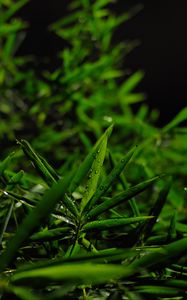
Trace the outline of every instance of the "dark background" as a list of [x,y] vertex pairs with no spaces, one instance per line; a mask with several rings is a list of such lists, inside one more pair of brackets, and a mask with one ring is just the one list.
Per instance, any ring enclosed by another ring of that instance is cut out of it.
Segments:
[[[187,16],[187,5],[186,1],[164,0],[161,1],[157,0],[147,1],[118,0],[113,9],[120,13],[135,4],[142,3],[144,6],[143,10],[121,28],[117,34],[117,39],[139,39],[141,42],[139,46],[133,50],[126,60],[124,67],[131,68],[132,70],[143,69],[146,73],[145,77],[141,84],[139,89],[147,93],[149,106],[160,109],[160,125],[164,124],[168,121],[181,109],[187,104]],[[57,50],[61,50],[64,45],[62,40],[47,31],[47,26],[67,13],[66,8],[69,0],[30,0],[30,3],[23,8],[18,14],[30,24],[26,37],[19,51],[19,54],[34,54],[41,59],[47,55],[51,56],[51,62],[55,62],[55,57]]]

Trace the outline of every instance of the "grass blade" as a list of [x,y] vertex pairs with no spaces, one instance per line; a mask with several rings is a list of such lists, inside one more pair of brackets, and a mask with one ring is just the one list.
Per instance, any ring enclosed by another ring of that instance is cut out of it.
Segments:
[[146,189],[150,186],[157,180],[161,177],[157,176],[153,178],[145,181],[132,187],[131,187],[125,191],[120,193],[109,200],[107,200],[102,203],[94,208],[87,214],[87,218],[92,218],[99,215],[112,208],[122,203],[123,202],[128,200],[135,196]]
[[106,153],[108,137],[107,134],[104,134],[104,136],[100,144],[99,145],[98,149],[90,169],[88,178],[89,178],[87,182],[86,189],[81,202],[82,209],[86,208],[85,207],[89,202],[92,197],[95,193],[97,188],[98,183],[102,168]]
[[13,152],[8,156],[1,162],[0,163],[0,176],[2,176],[3,175],[5,170],[6,170],[8,166],[11,162],[12,159],[15,154],[15,152]]
[[151,216],[154,218],[150,218],[152,219],[146,221],[145,225],[143,225],[143,228],[139,230],[138,231],[137,235],[141,238],[140,239],[143,237],[144,242],[151,234],[153,228],[155,224],[157,219],[161,212],[163,207],[164,206],[167,199],[168,194],[170,190],[172,182],[171,180],[172,179],[168,180],[160,192],[158,196],[157,200],[155,204],[151,210],[149,214],[149,216]]
[[78,187],[82,180],[88,172],[92,165],[98,150],[101,144],[107,135],[107,137],[109,137],[112,131],[113,127],[113,125],[109,127],[97,142],[80,166],[73,179],[69,190],[72,193]]
[[144,221],[150,218],[151,217],[143,216],[141,217],[123,218],[116,218],[104,220],[102,220],[90,222],[85,225],[84,225],[82,229],[86,231],[93,230],[93,229],[104,230],[111,228],[113,228],[125,225],[129,225],[135,223]]
[[163,126],[162,132],[166,133],[167,132],[168,132],[173,129],[181,123],[186,120],[187,120],[187,107],[184,108],[176,115],[174,119],[172,119],[172,121],[168,123],[164,128]]
[[94,195],[89,203],[89,207],[93,207],[101,196],[106,192],[115,180],[121,173],[125,167],[132,157],[135,151],[136,147],[133,147],[120,161],[118,164],[116,164],[110,173],[106,178],[101,184],[98,188]]
[[[133,198],[129,200],[129,203],[130,205],[134,216],[140,216],[140,213],[138,207],[136,203],[136,200]],[[119,174],[119,179],[124,190],[128,189],[129,187],[129,185],[123,173]],[[110,156],[110,161],[113,168],[116,164],[116,163],[113,157],[110,152],[109,158]]]
[[42,285],[46,285],[52,282],[66,282],[71,283],[71,282],[79,284],[89,284],[104,283],[113,279],[117,279],[121,277],[129,275],[131,273],[129,268],[125,268],[119,265],[105,264],[76,263],[76,264],[59,265],[31,270],[19,272],[14,274],[11,279],[12,283],[17,285],[20,284],[26,286],[30,285],[39,287]]
[[[46,162],[43,158],[41,161],[41,156],[38,155],[31,146],[26,140],[22,140],[17,142],[21,145],[23,151],[25,154],[34,165],[36,169],[40,175],[48,185],[49,186],[51,186],[56,180],[49,170],[49,165],[47,162],[47,166],[46,168],[46,163],[44,163],[44,161]],[[54,174],[55,170],[53,173]],[[52,168],[51,166],[50,168]]]
[[172,263],[173,263],[177,262],[179,258],[186,254],[187,248],[187,238],[184,238],[177,241],[173,242],[168,245],[161,248],[152,253],[143,256],[143,257],[139,258],[132,263],[131,266],[134,270],[137,270],[141,268],[150,270],[159,269]]
[[58,228],[49,230],[45,230],[38,232],[34,234],[30,237],[30,241],[35,241],[42,242],[46,241],[57,240],[63,237],[64,235],[64,233],[66,233],[70,231],[70,227],[61,227],[63,228]]

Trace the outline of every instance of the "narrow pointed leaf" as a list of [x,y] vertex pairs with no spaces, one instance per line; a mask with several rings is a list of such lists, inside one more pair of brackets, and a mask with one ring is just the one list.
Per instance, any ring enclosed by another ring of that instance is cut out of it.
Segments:
[[176,127],[181,123],[186,120],[187,120],[187,107],[186,107],[180,111],[171,122],[170,122],[164,127],[163,127],[162,131],[165,133],[171,130]]
[[139,293],[143,294],[147,296],[150,295],[150,296],[152,295],[156,296],[160,298],[161,297],[173,297],[169,299],[173,299],[174,296],[179,296],[183,294],[183,293],[184,292],[179,289],[171,287],[160,286],[156,285],[158,286],[148,285],[150,286],[142,286],[136,287],[136,291]]
[[29,0],[20,0],[18,1],[10,6],[10,7],[1,17],[1,22],[3,23],[7,21],[7,20],[11,18],[11,16],[12,16],[26,4]]
[[0,176],[2,176],[5,170],[6,170],[10,163],[15,153],[16,152],[13,152],[8,156],[1,162],[0,163]]
[[76,172],[71,184],[69,191],[72,192],[78,187],[82,180],[86,175],[91,167],[92,164],[94,160],[101,143],[102,143],[106,136],[110,136],[111,133],[113,128],[113,124],[112,126],[110,126],[96,143],[90,152],[82,163],[78,169],[78,171]]
[[138,231],[137,235],[140,237],[141,235],[145,241],[151,234],[153,228],[156,222],[158,217],[160,214],[165,203],[167,199],[168,194],[170,190],[172,182],[171,179],[167,181],[162,189],[159,194],[155,204],[151,210],[150,211],[149,216],[153,216],[154,217],[149,220],[148,219],[142,229],[138,230]]
[[93,229],[104,230],[111,228],[119,227],[125,225],[129,225],[135,223],[144,221],[150,218],[151,217],[143,216],[142,217],[124,218],[116,218],[104,220],[102,220],[90,222],[85,225],[84,225],[82,229],[86,231],[93,230]]
[[89,172],[88,180],[86,184],[86,189],[82,199],[81,205],[83,209],[88,203],[94,194],[97,188],[98,183],[102,168],[106,153],[107,145],[107,135],[105,134],[103,139],[99,146],[96,154],[90,169]]
[[106,178],[101,184],[98,188],[94,194],[94,195],[89,203],[89,207],[93,207],[101,196],[105,193],[116,179],[121,173],[127,164],[129,162],[135,151],[136,147],[135,147],[129,151],[120,161],[118,164],[116,164],[110,173]]
[[74,216],[78,216],[79,214],[77,207],[73,200],[71,198],[70,199],[66,193],[65,196],[63,200],[63,202],[66,207]]
[[155,184],[153,183],[161,177],[157,176],[153,178],[145,181],[132,187],[131,187],[125,191],[120,193],[109,200],[107,200],[102,203],[91,210],[87,215],[88,218],[92,218],[99,215],[112,208],[130,199],[146,189],[153,184]]
[[24,174],[24,172],[25,171],[21,170],[19,172],[12,176],[8,183],[8,189],[11,190],[15,185],[19,184]]
[[60,177],[52,166],[47,162],[45,158],[38,154],[39,157],[43,164],[56,181],[57,181],[61,178]]
[[31,146],[26,140],[22,140],[18,142],[21,145],[22,149],[25,154],[34,165],[40,175],[49,186],[50,186],[55,182],[57,181],[55,179],[49,170],[48,166],[47,168],[44,162],[46,160],[41,160],[41,156],[38,155]]
[[[140,213],[137,205],[136,202],[135,198],[133,198],[129,200],[129,203],[130,205],[134,216],[140,216]],[[119,174],[119,179],[124,190],[127,190],[129,187],[129,185],[123,173]],[[110,154],[110,161],[112,166],[114,167],[116,164],[116,163],[111,153]]]
[[32,241],[45,242],[43,241],[57,240],[63,237],[66,232],[70,231],[70,227],[61,227],[63,228],[58,228],[54,229],[41,231],[34,234],[30,237],[30,240]]
[[68,283],[72,282],[78,284],[89,284],[104,283],[109,281],[112,279],[117,279],[121,277],[129,275],[132,271],[128,268],[124,268],[123,266],[108,264],[109,265],[104,264],[76,263],[78,264],[73,264],[59,265],[53,266],[46,268],[42,268],[15,273],[11,278],[11,282],[15,284],[20,284],[26,286],[30,285],[35,286],[40,286],[41,284],[46,285],[52,282],[62,282],[67,281]]
[[152,253],[147,254],[140,258],[139,258],[132,263],[131,266],[134,270],[137,270],[142,268],[145,269],[153,270],[157,268],[161,268],[173,263],[178,262],[179,258],[186,254],[187,248],[187,238],[184,238],[177,241],[171,243],[159,249]]

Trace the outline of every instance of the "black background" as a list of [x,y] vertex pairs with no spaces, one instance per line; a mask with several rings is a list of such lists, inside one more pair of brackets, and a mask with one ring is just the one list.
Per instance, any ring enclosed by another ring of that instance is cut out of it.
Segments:
[[[141,3],[145,6],[142,11],[122,27],[117,34],[117,39],[137,39],[141,41],[140,45],[129,55],[125,62],[124,67],[134,70],[141,69],[145,70],[146,74],[144,79],[141,84],[139,89],[147,93],[149,106],[160,109],[160,124],[163,124],[170,120],[175,114],[187,104],[187,9],[187,5],[186,1],[162,0],[163,1],[156,0],[146,1],[118,0],[113,9],[120,13],[137,3]],[[27,35],[19,51],[19,54],[36,54],[40,59],[47,55],[51,57],[51,62],[55,64],[55,57],[57,50],[61,49],[64,45],[63,41],[54,35],[48,32],[47,26],[67,13],[66,8],[69,0],[30,0],[30,3],[25,6],[19,13],[22,18],[29,22],[30,26],[27,31]]]

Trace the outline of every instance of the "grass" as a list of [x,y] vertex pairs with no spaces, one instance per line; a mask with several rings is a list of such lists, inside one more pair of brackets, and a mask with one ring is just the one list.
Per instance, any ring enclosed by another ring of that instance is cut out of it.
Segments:
[[187,169],[186,157],[187,145],[187,131],[185,123],[187,119],[187,109],[183,108],[171,121],[161,129],[154,124],[159,114],[143,102],[145,95],[135,91],[144,74],[141,70],[127,75],[121,68],[123,53],[127,53],[137,44],[132,42],[113,43],[114,34],[118,27],[139,11],[140,5],[119,16],[115,16],[110,9],[110,0],[98,0],[92,3],[88,0],[71,1],[68,16],[50,26],[50,30],[67,41],[68,46],[59,53],[59,66],[50,72],[46,70],[36,70],[30,67],[31,58],[17,57],[16,52],[27,26],[23,21],[15,17],[15,13],[28,1],[1,0],[0,5],[0,41],[2,48],[0,55],[0,84],[2,95],[0,110],[0,133],[2,137],[2,150],[0,164],[0,296],[2,300],[11,299],[35,300],[42,299],[125,299],[129,300],[160,299],[186,299],[187,269],[186,179]]

